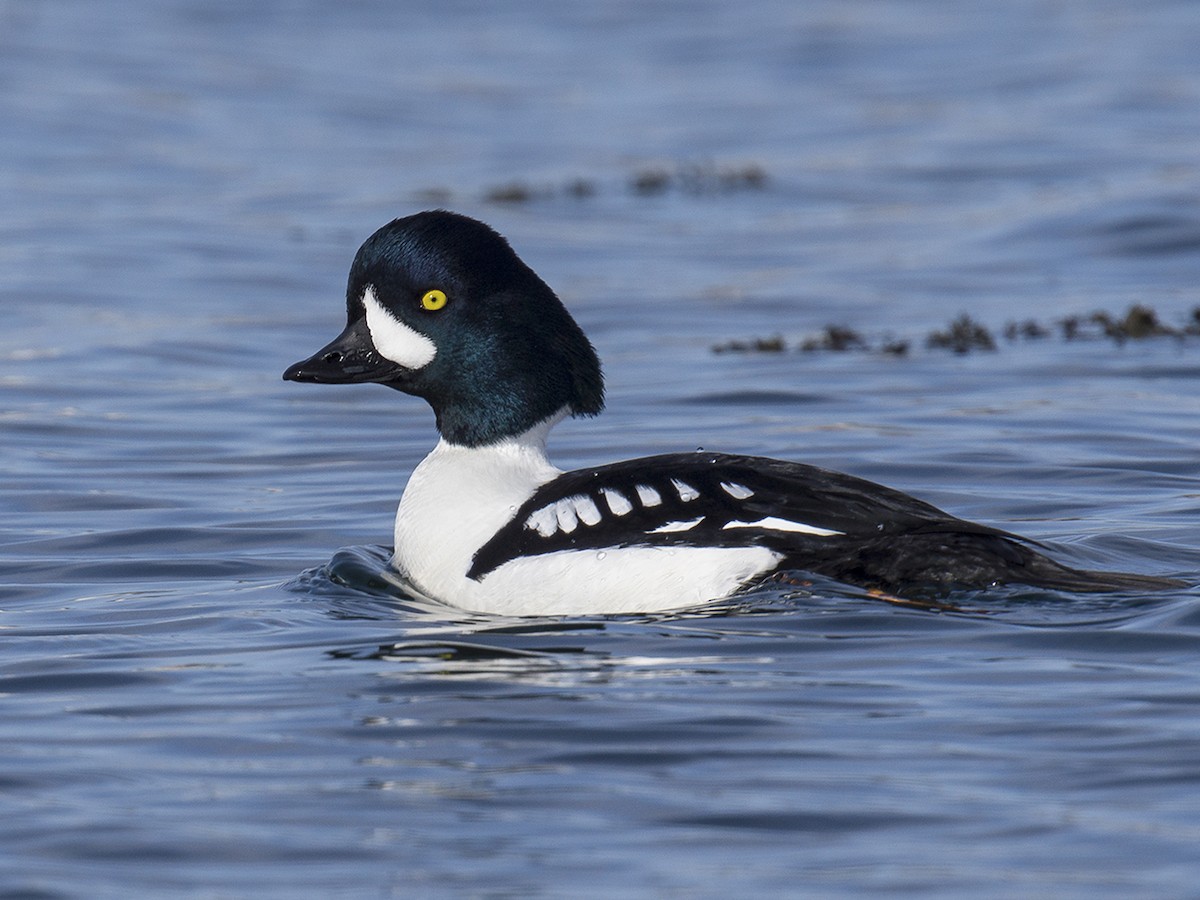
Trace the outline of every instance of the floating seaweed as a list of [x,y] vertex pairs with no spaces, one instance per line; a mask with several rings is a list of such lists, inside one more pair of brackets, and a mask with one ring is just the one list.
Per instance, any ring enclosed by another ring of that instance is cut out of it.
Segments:
[[960,355],[976,350],[995,351],[997,347],[996,342],[990,330],[964,313],[949,324],[946,328],[932,331],[926,336],[926,346],[931,349],[948,349]]
[[[723,194],[740,191],[762,189],[769,183],[766,169],[758,164],[681,163],[652,165],[637,169],[626,177],[624,183],[627,190],[638,197],[651,197],[671,192],[697,196]],[[486,188],[482,192],[483,202],[499,204],[521,204],[565,197],[577,200],[589,199],[602,193],[601,185],[594,179],[578,176],[558,182],[534,182],[516,179]],[[444,188],[429,188],[415,192],[416,199],[443,205],[453,201],[452,192]]]
[[488,189],[485,193],[484,200],[491,203],[514,204],[526,203],[541,198],[547,198],[553,196],[556,191],[554,187],[550,186],[539,187],[523,182],[515,181]]
[[1120,318],[1099,310],[1086,316],[1074,316],[1066,318],[1060,322],[1065,340],[1076,340],[1103,337],[1121,343],[1127,340],[1137,340],[1149,337],[1164,336],[1182,337],[1187,334],[1200,334],[1200,307],[1193,309],[1189,323],[1182,328],[1174,328],[1163,324],[1155,310],[1142,304],[1135,304]]
[[824,351],[843,352],[849,350],[864,350],[868,348],[866,340],[856,331],[848,327],[836,325],[831,325],[826,327],[816,336],[805,339],[800,346],[800,350],[805,352]]
[[662,169],[645,169],[637,172],[630,178],[630,187],[633,193],[643,196],[655,195],[666,192],[671,185],[672,177],[669,171]]
[[1005,326],[1004,333],[1005,338],[1010,342],[1018,340],[1036,340],[1050,337],[1053,332],[1042,324],[1032,319],[1019,322],[1010,322]]
[[596,183],[584,178],[573,178],[560,185],[549,184],[537,185],[519,181],[511,182],[488,189],[484,195],[485,202],[507,204],[518,204],[564,196],[574,199],[586,199],[597,193]]
[[732,340],[722,344],[713,346],[712,350],[717,353],[730,352],[742,353],[749,352],[772,353],[782,352],[789,349],[781,335],[775,335],[767,338],[756,338],[746,341]]
[[733,166],[709,164],[688,164],[674,167],[652,167],[636,171],[630,180],[630,187],[634,193],[643,196],[660,194],[674,188],[684,193],[695,195],[719,193],[742,190],[755,190],[763,188],[767,182],[766,170],[756,164],[750,164]]
[[[1063,341],[1106,340],[1120,345],[1128,341],[1170,337],[1180,340],[1200,335],[1200,305],[1191,310],[1184,325],[1177,327],[1166,324],[1155,310],[1143,304],[1134,304],[1124,314],[1116,315],[1103,311],[1063,318],[1050,325],[1031,319],[1007,323],[1001,333],[1007,342],[1050,339],[1057,334]],[[815,335],[810,335],[790,344],[777,334],[770,337],[728,341],[711,347],[714,352],[871,352],[895,356],[908,355],[912,339],[889,336],[873,340],[845,325],[829,325]],[[947,350],[960,355],[978,351],[996,352],[1000,344],[989,328],[964,313],[946,325],[925,333],[923,344],[928,350]]]

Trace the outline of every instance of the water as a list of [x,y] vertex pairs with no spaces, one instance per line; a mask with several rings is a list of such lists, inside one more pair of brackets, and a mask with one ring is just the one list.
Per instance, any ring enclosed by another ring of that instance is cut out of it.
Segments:
[[[336,333],[346,269],[359,241],[391,216],[444,204],[492,222],[559,291],[596,343],[608,368],[609,412],[559,429],[551,451],[564,467],[696,446],[801,459],[887,482],[966,516],[1032,535],[1073,564],[1168,574],[1196,582],[1200,337],[1014,341],[965,356],[924,348],[924,336],[965,311],[990,328],[1152,305],[1163,323],[1182,329],[1200,300],[1199,11],[1192,3],[717,2],[548,4],[64,3],[0,3],[0,297],[6,326],[0,339],[0,574],[0,894],[43,897],[808,895],[1167,897],[1192,895],[1200,875],[1200,610],[1197,593],[1079,598],[1022,590],[956,598],[957,612],[898,608],[832,585],[771,588],[688,617],[497,621],[419,605],[388,589],[384,543],[406,474],[434,442],[424,405],[379,387],[311,388],[280,382],[280,371]],[[712,345],[778,335],[791,347],[832,324],[855,328],[873,346],[907,340],[910,352],[719,353]]]

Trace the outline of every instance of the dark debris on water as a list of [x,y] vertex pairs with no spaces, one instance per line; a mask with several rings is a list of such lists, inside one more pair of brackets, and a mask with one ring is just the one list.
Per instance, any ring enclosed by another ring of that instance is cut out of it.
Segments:
[[[765,168],[756,163],[730,163],[698,162],[648,165],[637,169],[626,176],[622,186],[615,189],[641,197],[651,197],[674,193],[696,196],[716,195],[764,189],[769,181]],[[604,192],[602,182],[586,177],[573,177],[557,182],[535,182],[517,179],[486,188],[482,195],[482,201],[497,204],[519,204],[558,199],[586,200]],[[417,192],[418,200],[438,205],[447,205],[455,201],[454,192],[444,188],[431,188]]]
[[[1128,341],[1160,337],[1179,339],[1200,336],[1200,306],[1193,308],[1182,326],[1167,325],[1154,309],[1137,303],[1120,316],[1101,311],[1046,322],[1030,319],[1006,323],[1000,333],[1006,342],[1058,339],[1066,341],[1106,340],[1121,345]],[[913,343],[910,339],[888,336],[873,340],[854,329],[841,325],[829,325],[818,333],[790,343],[778,334],[764,338],[734,339],[712,346],[715,353],[841,352],[855,351],[900,356],[908,354]],[[985,325],[963,313],[944,327],[931,330],[924,335],[923,344],[928,350],[946,350],[961,355],[979,351],[996,352],[1001,345],[995,333]]]

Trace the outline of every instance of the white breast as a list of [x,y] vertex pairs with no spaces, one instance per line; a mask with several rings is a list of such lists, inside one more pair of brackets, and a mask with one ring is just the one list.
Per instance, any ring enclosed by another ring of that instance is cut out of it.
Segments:
[[[578,615],[659,611],[686,608],[728,595],[747,580],[774,567],[781,555],[765,548],[624,547],[602,550],[562,551],[511,560],[478,580],[466,577],[475,553],[517,510],[537,487],[562,473],[548,462],[544,449],[546,435],[557,416],[520,437],[483,448],[466,448],[442,442],[414,469],[399,506],[395,528],[395,564],[407,580],[424,595],[463,609],[499,615]],[[572,510],[572,515],[586,516],[589,510]]]
[[527,442],[507,441],[484,448],[466,448],[442,441],[413,471],[399,505],[395,526],[395,564],[425,595],[464,608],[473,608],[465,601],[478,592],[478,583],[465,577],[475,552],[506,522],[537,487],[560,473],[537,448]]

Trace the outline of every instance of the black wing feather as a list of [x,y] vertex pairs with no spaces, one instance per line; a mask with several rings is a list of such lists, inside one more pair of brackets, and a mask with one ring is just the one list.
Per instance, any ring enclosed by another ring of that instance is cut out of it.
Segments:
[[[860,478],[814,466],[774,459],[699,452],[654,456],[568,472],[541,486],[476,554],[468,575],[478,580],[509,560],[565,550],[602,550],[629,546],[768,547],[784,556],[778,568],[807,571],[852,584],[894,592],[927,593],[1012,582],[1076,591],[1152,589],[1178,585],[1164,578],[1075,570],[1057,563],[1033,549],[1036,543],[1001,530],[963,520],[904,493]],[[536,512],[572,498],[588,498],[600,514],[600,521],[544,534],[528,523]],[[805,533],[744,525],[771,516],[836,534]],[[652,490],[660,502],[646,504],[639,497],[638,486]],[[620,514],[609,506],[606,490],[624,499]],[[655,531],[673,523],[689,523],[685,530]],[[745,524],[726,529],[731,521]]]
[[[541,486],[476,554],[469,576],[479,578],[511,559],[571,549],[580,550],[632,546],[765,546],[790,555],[820,552],[833,544],[842,546],[901,533],[946,530],[1002,535],[999,531],[954,518],[925,502],[866,480],[808,465],[765,458],[706,453],[689,453],[654,456],[568,472]],[[572,497],[588,497],[602,514],[600,522],[544,535],[526,523],[536,511]],[[725,528],[731,522],[752,522],[772,516],[838,533],[838,538],[749,527]],[[628,500],[632,509],[620,516],[610,510],[605,488]],[[686,531],[654,531],[666,525],[702,518],[700,522]],[[639,501],[638,486],[651,489],[661,501],[650,506]],[[699,495],[684,500],[677,482]],[[750,495],[739,498],[727,486]]]

